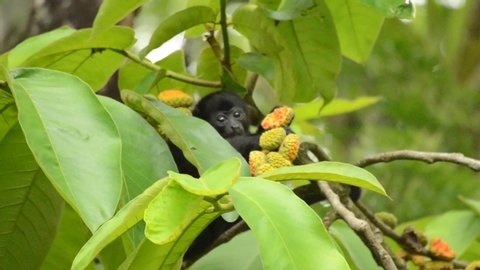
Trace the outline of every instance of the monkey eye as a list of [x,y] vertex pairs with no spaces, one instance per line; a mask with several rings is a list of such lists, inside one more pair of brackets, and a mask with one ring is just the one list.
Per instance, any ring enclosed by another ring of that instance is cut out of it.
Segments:
[[234,117],[237,118],[241,117],[242,113],[239,111],[235,111],[233,114]]
[[223,115],[218,115],[217,117],[217,121],[222,122],[224,122],[226,119],[227,118]]

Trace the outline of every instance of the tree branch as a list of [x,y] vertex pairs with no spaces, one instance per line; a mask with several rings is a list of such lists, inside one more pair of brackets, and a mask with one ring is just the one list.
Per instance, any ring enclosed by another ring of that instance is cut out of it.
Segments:
[[355,165],[359,167],[366,167],[374,164],[381,163],[385,163],[397,160],[416,160],[425,162],[430,164],[437,162],[446,162],[453,163],[468,167],[474,171],[479,172],[480,170],[480,161],[467,157],[460,153],[448,153],[426,152],[417,151],[409,150],[401,150],[395,151],[382,153],[369,156],[357,162]]
[[221,88],[221,82],[217,81],[210,81],[199,79],[186,75],[174,72],[170,70],[167,70],[147,60],[143,59],[132,53],[126,50],[120,50],[108,48],[111,50],[130,59],[131,60],[151,70],[158,72],[164,70],[165,72],[165,76],[175,80],[199,86],[215,88]]
[[347,223],[360,237],[370,249],[377,263],[381,265],[384,269],[391,270],[398,270],[392,258],[388,252],[376,239],[375,235],[368,222],[364,220],[359,219],[348,209],[343,204],[340,200],[339,196],[332,190],[328,183],[321,181],[318,184],[321,190],[327,199],[330,203],[332,207]]
[[227,70],[231,71],[230,52],[230,47],[228,33],[227,25],[226,4],[226,0],[220,0],[220,17],[221,15],[220,21],[222,32],[223,44],[224,52],[222,60],[223,65],[224,65]]

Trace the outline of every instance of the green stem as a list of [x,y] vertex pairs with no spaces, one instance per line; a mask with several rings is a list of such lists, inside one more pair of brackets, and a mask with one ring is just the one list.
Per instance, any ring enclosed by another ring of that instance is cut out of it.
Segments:
[[229,41],[227,27],[226,5],[226,0],[220,0],[220,8],[221,16],[220,21],[222,32],[223,42],[224,52],[223,63],[226,68],[231,72],[230,53]]
[[147,60],[141,58],[137,55],[125,50],[110,49],[113,51],[128,58],[133,61],[151,70],[156,71],[160,71],[165,70],[165,76],[175,80],[199,86],[215,88],[221,88],[221,82],[217,81],[210,81],[199,79],[186,75],[181,74],[170,70],[167,70]]

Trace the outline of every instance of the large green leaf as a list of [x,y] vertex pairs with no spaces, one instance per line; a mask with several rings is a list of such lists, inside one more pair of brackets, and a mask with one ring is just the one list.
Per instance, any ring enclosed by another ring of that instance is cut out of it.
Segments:
[[[295,77],[296,84],[294,101],[309,101],[321,95],[327,104],[336,95],[336,78],[340,70],[341,60],[340,46],[338,41],[334,24],[331,16],[323,1],[319,0],[316,6],[303,13],[292,21],[279,22],[278,30],[282,38],[285,50],[280,53],[281,58],[292,57],[294,66],[290,67]],[[292,91],[292,89],[284,89],[277,85],[277,89],[282,97],[282,91]]]
[[268,80],[272,80],[274,76],[274,62],[269,58],[260,53],[256,52],[246,53],[241,55],[237,58],[236,63],[241,66],[248,70],[252,71],[261,75]]
[[93,31],[91,34],[92,38],[98,37],[106,31],[114,26],[118,22],[127,16],[132,12],[143,4],[147,0],[131,0],[127,1],[109,0],[103,0],[93,23]]
[[[181,265],[181,259],[188,248],[193,241],[207,225],[220,216],[218,212],[213,212],[206,214],[201,214],[195,217],[186,229],[173,241],[160,246],[153,243],[146,238],[141,245],[136,248],[122,265],[119,269],[129,269],[134,270],[138,269],[147,270],[152,270],[163,269],[161,270],[179,269],[179,265]],[[204,202],[205,206],[209,203]]]
[[315,1],[313,0],[278,0],[274,1],[270,0],[261,0],[257,2],[268,14],[272,18],[276,20],[291,20],[301,15],[301,13],[305,11],[313,6]]
[[397,17],[401,19],[413,19],[415,16],[415,10],[414,6],[413,1],[397,0],[361,0],[361,2],[382,14],[387,17]]
[[30,66],[43,67],[67,72],[76,75],[89,84],[95,90],[100,89],[124,61],[124,57],[107,49],[123,50],[130,47],[134,41],[134,33],[132,29],[124,27],[117,26],[110,29],[101,35],[93,39],[90,37],[92,29],[83,29],[75,32],[50,44],[23,62],[20,66]]
[[10,93],[0,88],[0,140],[5,136],[10,129],[17,121],[17,111],[13,97]]
[[41,168],[60,194],[79,214],[90,229],[94,231],[103,223],[113,216],[120,197],[122,181],[121,162],[121,141],[113,121],[89,87],[75,76],[61,72],[42,69],[31,68],[15,70],[12,90],[19,112],[19,122],[25,134],[27,142]]
[[458,256],[464,253],[469,246],[480,236],[480,218],[475,212],[463,210],[464,211],[449,211],[433,219],[425,228],[425,233],[430,239],[434,237],[439,237],[448,243]]
[[167,171],[177,169],[174,161],[167,144],[154,128],[137,113],[126,106],[112,99],[104,97],[98,97],[112,117],[118,129],[122,143],[122,165],[125,178],[125,203],[140,194],[157,180],[167,176]]
[[276,181],[299,180],[312,180],[329,181],[353,185],[368,189],[384,195],[387,195],[383,187],[373,175],[364,169],[346,163],[327,161],[322,162],[312,163],[310,164],[279,168],[271,172],[261,175],[263,178]]
[[344,0],[340,1],[336,0],[324,0],[329,9],[334,21],[340,42],[342,54],[356,62],[360,63],[364,63],[367,59],[372,49],[382,25],[383,21],[383,16],[366,6],[362,2],[362,0]]
[[[42,270],[61,269],[69,269],[71,266],[74,259],[81,247],[85,244],[92,234],[89,229],[85,226],[77,213],[67,204],[64,209],[62,218],[53,243],[45,260],[42,265]],[[95,269],[93,262],[89,265],[85,267],[88,269]]]
[[0,142],[0,265],[5,269],[38,269],[46,256],[55,236],[63,207],[63,201],[46,177],[36,162],[26,142],[22,131],[17,123]]
[[77,30],[67,27],[63,27],[56,29],[27,39],[8,52],[8,67],[11,69],[18,67],[28,59],[52,43],[73,34]]
[[280,41],[281,39],[280,34],[277,32],[274,21],[268,18],[260,8],[252,4],[247,4],[236,9],[232,16],[232,20],[234,28],[248,38],[253,49],[265,54],[270,57],[274,56],[282,50],[283,48]]
[[210,124],[200,119],[186,115],[158,101],[150,101],[138,94],[132,91],[124,90],[121,97],[128,106],[147,115],[160,124],[160,128],[172,142],[182,150],[185,157],[192,164],[202,173],[219,162],[232,157],[238,157],[242,162],[241,175],[250,175],[250,173],[248,165],[241,155],[224,139],[218,133]]
[[150,51],[158,47],[176,35],[187,29],[196,25],[205,23],[214,22],[216,18],[215,12],[212,8],[205,6],[193,6],[178,12],[174,14],[162,21],[155,31],[147,47],[143,49],[140,55],[143,57],[147,55]]
[[160,245],[171,242],[178,238],[197,216],[201,215],[205,210],[205,205],[203,202],[203,196],[190,193],[184,189],[176,181],[171,181],[149,205],[145,212],[144,218],[146,225],[145,234],[148,239],[154,243]]
[[170,177],[172,178],[186,190],[197,195],[214,197],[218,195],[225,194],[232,185],[237,182],[240,175],[241,161],[237,158],[230,158],[210,168],[198,179],[195,178],[189,175],[169,172]]
[[377,103],[381,99],[375,96],[371,97],[365,96],[367,97],[361,97],[351,100],[336,98],[328,104],[324,106],[323,100],[320,100],[298,105],[294,107],[295,119],[298,120],[303,120],[314,119],[320,117],[331,116],[348,113],[359,110]]
[[[322,266],[332,269],[349,269],[348,264],[336,248],[334,243],[323,225],[319,216],[303,201],[294,194],[289,188],[282,184],[258,178],[244,177],[229,190],[231,194],[235,208],[252,230],[260,245],[260,253],[264,269],[318,269]],[[316,256],[311,256],[313,251]]]
[[247,231],[236,236],[228,242],[219,246],[201,258],[188,269],[192,270],[227,269],[232,270],[256,270],[263,269],[259,254],[259,249],[258,244],[251,231]]
[[336,220],[329,228],[329,232],[336,241],[338,245],[342,248],[343,253],[345,257],[349,263],[350,267],[356,267],[356,269],[380,270],[384,268],[379,267],[372,256],[371,252],[355,232],[342,220]]
[[100,227],[80,250],[74,260],[72,266],[72,270],[77,269],[83,269],[88,266],[91,261],[93,261],[100,251],[117,238],[137,223],[143,218],[143,214],[148,205],[163,188],[165,187],[169,180],[168,178],[163,178],[155,183],[144,191],[143,193],[132,200],[123,207],[119,211],[115,216]]

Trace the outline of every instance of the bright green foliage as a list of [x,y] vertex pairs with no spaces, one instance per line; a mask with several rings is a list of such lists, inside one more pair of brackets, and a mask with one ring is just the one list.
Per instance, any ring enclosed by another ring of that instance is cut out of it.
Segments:
[[340,41],[342,54],[356,62],[360,63],[364,63],[370,54],[378,34],[383,22],[383,18],[380,14],[364,5],[361,0],[348,0],[344,1],[330,0],[324,0],[331,13],[337,30],[337,34]]
[[108,0],[104,0],[93,23],[93,31],[91,34],[93,38],[97,37],[105,33],[105,31],[113,27],[118,22],[129,15],[132,12],[143,4],[146,0],[132,0],[128,1]]
[[122,183],[121,162],[121,142],[116,128],[110,116],[89,87],[75,76],[61,72],[41,69],[20,69],[15,72],[12,89],[19,112],[19,122],[25,135],[27,142],[33,153],[37,162],[57,190],[62,196],[80,215],[89,228],[94,232],[103,222],[112,217],[119,201]]
[[101,102],[105,107],[111,116],[118,130],[122,143],[122,167],[124,175],[124,202],[127,202],[141,193],[159,179],[167,176],[167,171],[177,169],[172,156],[166,143],[152,126],[130,108],[109,98],[99,97]]
[[369,172],[363,169],[350,164],[330,161],[324,161],[322,162],[314,163],[310,164],[279,168],[272,172],[262,175],[263,178],[276,181],[293,180],[303,180],[307,179],[312,180],[340,182],[341,183],[358,186],[368,189],[387,196],[386,192],[376,178]]
[[231,158],[210,168],[197,179],[185,174],[180,174],[172,172],[169,172],[169,176],[182,186],[182,188],[191,193],[202,196],[208,196],[213,197],[217,195],[225,194],[232,185],[237,182],[240,175],[241,161],[237,158]]
[[[4,269],[38,269],[47,253],[53,241],[64,205],[62,200],[36,162],[22,132],[17,122],[0,142],[0,264]],[[28,256],[28,260],[17,259]]]
[[205,6],[193,6],[178,12],[169,17],[162,22],[160,24],[153,34],[149,44],[146,48],[141,51],[141,56],[145,56],[152,50],[158,47],[176,35],[189,28],[202,23],[214,22],[216,17],[214,10],[209,7]]
[[84,269],[98,254],[101,250],[116,238],[121,235],[143,218],[143,213],[148,206],[148,205],[167,184],[169,180],[167,177],[156,182],[142,193],[127,204],[111,219],[98,229],[82,248],[73,262],[72,269]]
[[[336,248],[332,240],[329,236],[318,215],[303,201],[295,196],[293,192],[284,185],[259,178],[244,178],[239,181],[230,191],[236,209],[252,230],[260,246],[260,253],[264,269],[315,269],[322,265],[328,266],[328,269],[350,269],[345,260]],[[312,256],[308,251],[315,251],[316,255]]]

